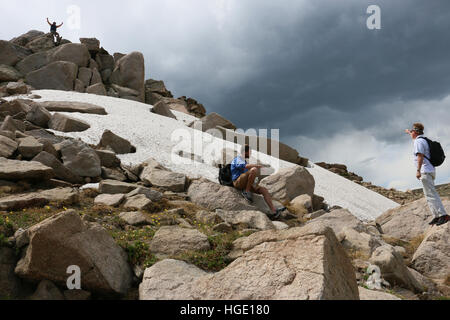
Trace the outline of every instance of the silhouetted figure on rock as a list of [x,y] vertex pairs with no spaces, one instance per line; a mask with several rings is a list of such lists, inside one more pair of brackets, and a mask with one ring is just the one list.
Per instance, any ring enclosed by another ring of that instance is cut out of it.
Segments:
[[47,17],[47,22],[50,26],[50,33],[54,36],[55,42],[55,44],[59,44],[61,40],[61,38],[57,30],[59,28],[63,25],[63,22],[59,25],[56,24],[56,22],[50,23],[49,19]]

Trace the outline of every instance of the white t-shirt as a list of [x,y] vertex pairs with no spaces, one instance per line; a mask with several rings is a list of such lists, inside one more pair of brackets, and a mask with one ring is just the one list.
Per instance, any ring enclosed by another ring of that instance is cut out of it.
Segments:
[[435,169],[428,159],[431,158],[430,148],[429,147],[428,142],[424,139],[419,137],[424,137],[423,135],[419,135],[414,141],[414,150],[415,164],[417,169],[418,167],[418,158],[417,154],[420,153],[424,155],[425,156],[421,170],[422,173],[434,173]]

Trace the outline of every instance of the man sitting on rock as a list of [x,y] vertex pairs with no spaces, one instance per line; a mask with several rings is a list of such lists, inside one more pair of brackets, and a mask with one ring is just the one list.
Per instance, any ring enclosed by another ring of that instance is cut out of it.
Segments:
[[253,164],[248,164],[248,159],[250,159],[251,151],[249,144],[242,147],[241,154],[234,159],[231,164],[231,169],[233,185],[236,189],[240,190],[242,195],[248,202],[252,203],[253,201],[252,193],[262,194],[266,202],[273,214],[270,218],[278,219],[282,212],[286,210],[286,208],[275,209],[273,205],[271,197],[267,189],[259,186],[254,183],[259,174],[260,170],[264,166]]

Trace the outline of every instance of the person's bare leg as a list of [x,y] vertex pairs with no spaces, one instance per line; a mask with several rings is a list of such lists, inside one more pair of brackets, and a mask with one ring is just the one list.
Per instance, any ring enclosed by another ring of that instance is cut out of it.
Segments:
[[274,206],[270,195],[267,189],[260,186],[259,191],[263,196],[265,200],[265,201],[269,207],[273,214],[274,213],[275,215],[276,211],[276,210]]
[[249,172],[248,181],[247,180],[246,192],[250,192],[251,190],[257,175],[257,170],[256,168],[252,168]]

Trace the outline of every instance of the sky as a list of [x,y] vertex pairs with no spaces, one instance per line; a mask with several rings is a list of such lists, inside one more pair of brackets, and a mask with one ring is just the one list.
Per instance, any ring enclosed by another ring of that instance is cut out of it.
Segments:
[[[240,128],[280,129],[281,141],[297,149],[301,155],[315,162],[344,163],[348,168],[376,185],[403,190],[420,188],[420,183],[415,177],[412,141],[403,131],[419,120],[425,125],[425,134],[432,139],[440,141],[445,151],[450,150],[450,35],[450,2],[446,0],[288,0],[278,1],[256,0],[194,0],[66,1],[1,1],[0,39],[8,40],[32,29],[45,31],[49,28],[44,19],[66,23],[59,31],[66,38],[76,43],[80,37],[96,37],[109,53],[141,51],[146,59],[146,78],[162,80],[175,96],[190,96],[204,104],[208,112],[218,112]],[[381,29],[370,30],[365,23],[370,16],[366,9],[371,5],[379,5]],[[450,160],[437,169],[437,183],[450,183]]]

